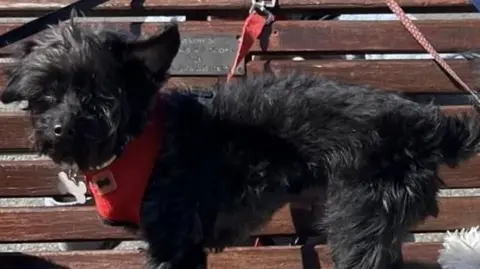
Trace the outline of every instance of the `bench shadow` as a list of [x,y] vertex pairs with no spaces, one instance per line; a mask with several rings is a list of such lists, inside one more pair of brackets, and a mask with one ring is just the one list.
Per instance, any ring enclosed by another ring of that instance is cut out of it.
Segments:
[[[325,189],[319,188],[309,193],[305,193],[303,197],[300,201],[294,199],[291,203],[290,213],[296,233],[296,239],[294,245],[300,246],[301,252],[302,269],[322,269],[331,268],[331,264],[322,264],[325,260],[320,261],[319,253],[315,250],[315,246],[319,245],[323,245],[327,243],[326,233],[318,225],[320,220],[324,215],[325,210],[326,194]],[[438,263],[430,262],[406,261],[404,263],[404,268],[413,269],[442,269]],[[317,229],[316,231],[311,230],[315,225]]]
[[44,258],[36,256],[18,252],[12,252],[8,253],[1,253],[0,258],[0,269],[17,269],[21,268],[30,269],[68,269],[68,267],[56,264]]
[[314,246],[321,244],[326,244],[326,238],[324,233],[320,230],[313,232],[312,228],[317,226],[317,221],[320,220],[323,215],[326,193],[325,194],[326,188],[319,188],[317,189],[308,191],[302,194],[302,198],[298,199],[292,199],[290,209],[291,217],[295,231],[296,237],[294,245],[300,246],[301,256],[302,268],[307,269],[322,269],[322,265],[319,256]]
[[318,254],[315,249],[315,244],[308,243],[302,246],[301,247],[301,254],[302,268],[305,269],[322,269],[322,268]]
[[[141,36],[142,32],[142,28],[143,22],[131,22],[130,25],[130,32],[137,37],[137,38]],[[141,10],[141,11],[145,10],[145,7],[144,6],[145,0],[131,0],[130,5],[131,10],[137,11]]]

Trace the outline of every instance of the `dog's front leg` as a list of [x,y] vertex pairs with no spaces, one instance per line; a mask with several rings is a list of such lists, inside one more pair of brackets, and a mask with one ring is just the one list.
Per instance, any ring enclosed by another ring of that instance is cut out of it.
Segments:
[[198,269],[205,268],[206,260],[206,254],[203,243],[202,225],[197,210],[197,205],[195,189],[190,186],[188,180],[184,174],[176,171],[173,176],[167,177],[168,170],[162,170],[163,176],[161,180],[153,181],[147,189],[141,212],[141,225],[143,234],[149,246],[148,251],[150,269]]
[[182,249],[177,251],[171,258],[167,258],[162,254],[157,253],[155,248],[149,247],[149,269],[206,269],[206,255],[201,244],[191,244],[193,245],[186,246]]
[[205,268],[206,260],[206,254],[204,250],[203,241],[197,227],[198,219],[193,211],[177,207],[177,210],[169,210],[174,208],[179,205],[170,204],[165,206],[165,211],[158,215],[158,218],[144,227],[144,235],[146,240],[149,245],[148,251],[149,261],[149,269],[200,269]]

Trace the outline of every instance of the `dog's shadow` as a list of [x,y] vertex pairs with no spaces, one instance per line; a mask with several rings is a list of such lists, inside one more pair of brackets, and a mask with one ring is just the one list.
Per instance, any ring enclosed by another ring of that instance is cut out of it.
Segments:
[[435,263],[425,263],[421,262],[405,261],[404,266],[404,268],[413,269],[441,269],[441,267],[439,264]]
[[56,264],[44,258],[32,255],[16,252],[9,253],[1,253],[0,258],[0,269],[18,269],[22,268],[29,269],[69,269],[68,267]]
[[[327,264],[321,264],[318,254],[315,250],[315,244],[306,244],[301,247],[301,251],[302,269],[327,269],[333,268],[331,264],[325,265]],[[436,263],[430,263],[410,261],[405,261],[403,268],[414,269],[441,269],[440,265]]]

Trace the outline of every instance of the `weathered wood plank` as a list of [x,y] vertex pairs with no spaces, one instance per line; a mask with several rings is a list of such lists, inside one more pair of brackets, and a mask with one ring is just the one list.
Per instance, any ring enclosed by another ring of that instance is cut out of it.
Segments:
[[[368,0],[364,1],[346,0],[282,0],[279,4],[280,8],[299,9],[320,9],[337,8],[341,9],[348,8],[385,8],[385,3],[381,0]],[[405,8],[410,7],[422,7],[426,8],[439,7],[470,7],[470,3],[466,1],[456,0],[451,1],[447,0],[436,0],[432,1],[420,0],[399,0],[398,4]]]
[[36,160],[34,161],[0,161],[0,197],[33,197],[52,196],[60,194],[56,186],[57,180],[58,180],[57,173],[61,171],[54,163],[48,160]]
[[[208,87],[220,81],[225,81],[225,77],[203,76],[191,76],[183,77],[171,76],[165,86],[165,88],[170,89],[180,88],[180,89],[194,86],[197,87]],[[3,66],[4,65],[0,64],[0,93],[5,85],[6,81],[3,70]]]
[[459,106],[443,106],[442,109],[443,113],[447,114],[448,115],[455,115],[463,113],[471,113],[474,111],[471,106],[466,105],[463,105]]
[[[137,4],[129,0],[113,0],[105,3],[94,9],[99,10],[130,10],[134,11],[139,9],[154,10],[187,10],[192,9],[196,10],[235,9],[248,9],[250,1],[241,0],[204,0],[200,1],[186,0],[150,0],[142,1]],[[56,0],[52,1],[46,0],[29,1],[24,0],[20,1],[14,1],[2,0],[0,3],[0,11],[5,10],[45,10],[43,11],[59,9],[75,1],[69,0]]]
[[[397,91],[409,93],[461,93],[464,91],[456,86],[434,61],[428,60],[383,60],[377,61],[355,60],[324,60],[286,61],[252,61],[247,64],[247,70],[249,75],[255,75],[263,73],[266,67],[278,74],[292,70],[321,75],[328,78],[344,82],[362,85],[370,85],[388,91]],[[198,87],[207,87],[219,81],[224,81],[225,77],[210,77],[206,76],[190,77],[178,77],[174,76],[169,79],[166,88],[197,86]],[[472,63],[465,60],[449,60],[448,62],[452,67],[465,82],[473,88],[480,87],[480,79],[475,77]],[[4,85],[5,80],[1,64],[0,67],[0,85]]]
[[0,113],[0,149],[9,149],[20,148],[24,149],[31,148],[31,144],[29,137],[31,133],[31,128],[30,121],[28,117],[25,113],[19,112],[8,112],[6,113]]
[[[0,197],[39,197],[60,195],[56,187],[57,177],[57,173],[61,170],[53,162],[46,160],[36,160],[34,161],[0,161]],[[480,155],[461,164],[458,168],[453,169],[445,166],[441,166],[440,175],[447,185],[446,188],[480,188]]]
[[447,186],[445,188],[480,188],[480,155],[475,157],[460,164],[457,168],[450,168],[444,165],[440,167],[440,176],[444,181]]
[[[324,245],[319,245],[312,248],[288,247],[259,247],[227,248],[224,252],[208,255],[208,269],[242,269],[246,268],[259,269],[307,269],[314,268],[333,269],[328,247]],[[144,254],[137,251],[69,251],[67,252],[36,252],[23,254],[19,253],[0,253],[0,262],[5,269],[22,268],[36,268],[59,269],[55,265],[68,269],[105,269],[109,268],[122,269],[141,268],[145,259]],[[436,262],[438,256],[438,251],[443,247],[438,243],[408,243],[403,246],[403,252],[408,268],[441,269]],[[412,267],[411,264],[425,263],[428,267]]]
[[[242,0],[204,0],[200,1],[190,0],[147,0],[135,6],[136,8],[140,7],[147,10],[203,10],[207,11],[221,9],[219,10],[246,9],[250,8],[250,1]],[[279,4],[279,9],[299,9],[304,10],[308,9],[347,8],[385,8],[384,1],[378,0],[355,1],[347,0],[282,0]],[[50,1],[46,0],[28,1],[29,0],[14,1],[2,0],[0,3],[0,11],[6,11],[17,10],[21,11],[28,10],[48,10],[57,9],[73,2],[72,0],[56,0]],[[457,0],[434,0],[430,1],[424,0],[402,0],[398,3],[404,7],[419,7],[423,8],[440,7],[470,7],[471,4],[467,1]],[[132,5],[130,0],[111,0],[97,8],[97,10],[135,10]]]
[[[332,79],[344,82],[363,85],[367,85],[387,91],[415,93],[432,93],[465,92],[453,83],[453,82],[433,60],[380,60],[376,61],[370,60],[323,60],[289,61],[252,61],[248,63],[247,68],[249,75],[254,75],[263,73],[267,69],[272,71],[277,74],[288,72],[292,70],[299,70],[303,72],[320,75]],[[476,88],[480,87],[480,80],[474,74],[474,68],[472,62],[465,60],[449,60],[448,63],[466,83],[472,87]]]
[[[44,242],[66,240],[99,240],[120,238],[121,239],[133,239],[137,236],[128,233],[122,229],[103,225],[97,216],[95,209],[91,205],[82,207],[50,207],[28,208],[0,208],[0,242]],[[439,217],[435,219],[429,219],[423,224],[412,230],[416,232],[436,232],[474,226],[480,224],[480,197],[447,197],[439,199],[440,209]],[[286,205],[277,212],[270,221],[252,235],[291,235],[298,231],[293,223],[298,223],[299,219],[293,220],[290,205]]]
[[[335,53],[358,52],[420,52],[424,54],[424,50],[399,21],[278,21],[273,26],[267,52],[324,52]],[[415,22],[419,28],[436,49],[440,52],[461,52],[476,49],[480,41],[480,20],[470,19],[466,20],[420,20]],[[239,21],[195,22],[191,21],[181,23],[180,30],[183,35],[193,34],[240,35],[243,22]],[[150,23],[136,23],[143,34],[149,35],[157,31],[160,23]],[[133,23],[125,22],[114,22],[107,19],[106,24],[116,28],[131,30]],[[20,24],[0,24],[0,34],[19,25]],[[252,51],[258,53],[263,51],[258,42],[253,46]],[[0,53],[10,53],[11,46],[1,49]]]
[[134,237],[121,228],[112,227],[104,225],[102,223],[93,207],[87,207],[59,207],[51,208],[47,207],[29,208],[0,208],[0,215],[2,220],[0,223],[0,242],[24,242],[28,241],[45,242],[59,240],[73,240],[77,239],[94,240],[98,240],[116,238],[126,239]]
[[430,218],[424,223],[413,229],[416,232],[442,232],[446,230],[463,229],[461,228],[477,226],[480,224],[480,212],[478,208],[480,205],[480,197],[443,197],[438,199],[440,211],[438,218]]

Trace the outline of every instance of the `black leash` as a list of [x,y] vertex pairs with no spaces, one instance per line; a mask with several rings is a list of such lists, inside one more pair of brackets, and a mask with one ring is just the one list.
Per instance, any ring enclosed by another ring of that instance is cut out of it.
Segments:
[[5,33],[0,36],[0,48],[1,48],[37,33],[47,28],[47,26],[52,24],[56,24],[60,21],[69,19],[71,14],[72,10],[77,10],[75,11],[82,12],[91,9],[99,5],[108,1],[109,0],[79,0],[60,9],[51,12],[43,16],[33,20],[9,31]]

